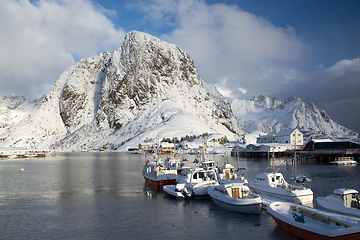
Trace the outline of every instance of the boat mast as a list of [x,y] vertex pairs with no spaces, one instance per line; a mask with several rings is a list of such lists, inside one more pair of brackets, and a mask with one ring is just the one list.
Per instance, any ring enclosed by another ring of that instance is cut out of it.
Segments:
[[236,150],[237,164],[238,170],[239,168],[239,157],[238,144],[238,140],[236,140]]

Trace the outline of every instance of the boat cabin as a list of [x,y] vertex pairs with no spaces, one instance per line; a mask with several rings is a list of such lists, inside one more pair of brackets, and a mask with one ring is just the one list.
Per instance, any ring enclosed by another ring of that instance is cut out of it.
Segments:
[[221,177],[227,179],[232,179],[236,177],[235,172],[234,174],[235,168],[230,164],[225,164],[225,165],[218,168],[220,177],[221,179]]
[[179,175],[179,176],[182,180],[179,179],[178,182],[181,183],[179,182],[184,183],[182,182],[193,183],[191,184],[202,182],[208,180],[212,180],[210,179],[217,181],[217,177],[215,171],[212,169],[208,169],[199,168],[195,169],[184,169]]
[[234,198],[243,198],[249,195],[250,191],[248,187],[243,185],[237,184],[228,184],[230,185],[225,185],[225,188],[229,196],[233,197]]
[[259,174],[258,174],[256,179],[257,183],[258,184],[267,185],[271,187],[281,187],[285,186],[286,187],[288,185],[283,176],[281,173],[261,173]]
[[163,164],[158,164],[151,162],[147,162],[144,167],[144,170],[143,170],[145,174],[154,178],[156,178],[162,175],[165,175],[170,176],[174,178],[176,178],[177,174],[177,170],[175,168],[174,170],[164,166]]
[[349,208],[355,208],[360,209],[359,203],[360,199],[358,191],[354,189],[349,189],[343,188],[345,189],[338,189],[334,190],[334,193],[336,197],[341,197],[339,198],[343,199],[345,206]]
[[207,160],[207,161],[200,162],[200,167],[207,168],[214,168],[215,166],[215,161],[211,160]]

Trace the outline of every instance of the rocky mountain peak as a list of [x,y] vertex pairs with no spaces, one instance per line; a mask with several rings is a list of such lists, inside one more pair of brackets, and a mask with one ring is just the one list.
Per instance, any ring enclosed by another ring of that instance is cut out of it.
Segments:
[[[126,35],[124,42],[112,55],[111,59],[107,68],[102,88],[101,96],[102,96],[96,118],[99,124],[103,127],[119,128],[138,114],[140,109],[151,102],[171,98],[174,93],[183,95],[196,85],[200,88],[204,88],[193,61],[188,54],[175,45],[164,42],[157,38],[147,34],[135,31],[132,31]],[[207,95],[206,91],[201,90],[203,95]],[[124,114],[124,109],[126,109],[127,114]]]
[[[217,90],[210,95],[199,76],[193,61],[187,53],[175,45],[167,43],[146,33],[132,31],[127,34],[122,45],[112,53],[106,52],[82,60],[65,70],[54,84],[37,111],[19,127],[15,127],[9,134],[7,139],[18,146],[22,145],[33,146],[42,142],[48,146],[52,145],[56,148],[74,148],[94,146],[104,141],[110,141],[118,147],[135,136],[139,137],[155,128],[160,128],[164,125],[175,124],[179,127],[183,121],[196,123],[180,127],[182,131],[177,131],[176,137],[181,137],[189,134],[209,132],[221,133],[228,136],[243,133],[232,112],[230,106]],[[33,129],[20,134],[20,129]],[[169,131],[159,131],[163,136]],[[179,120],[186,116],[186,120]],[[171,138],[176,136],[165,136]],[[90,144],[89,139],[93,140]]]
[[16,109],[19,105],[26,101],[26,99],[24,96],[20,96],[15,94],[9,94],[0,98],[0,105],[4,108],[6,108],[12,110]]
[[268,134],[276,134],[278,131],[289,128],[297,128],[303,133],[305,137],[317,137],[350,138],[356,138],[358,134],[346,128],[331,120],[324,110],[320,110],[312,103],[305,103],[302,99],[295,97],[290,97],[283,101],[273,98],[270,102],[270,98],[263,95],[261,95],[250,100],[241,100],[235,99],[232,103],[232,108],[237,119],[245,131],[252,132],[259,131]]

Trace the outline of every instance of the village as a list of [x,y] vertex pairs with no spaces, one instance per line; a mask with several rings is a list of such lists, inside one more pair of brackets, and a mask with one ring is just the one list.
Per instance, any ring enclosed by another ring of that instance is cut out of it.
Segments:
[[282,130],[275,134],[259,135],[256,139],[256,143],[252,143],[246,144],[246,141],[230,141],[220,144],[213,139],[204,144],[198,141],[199,142],[191,144],[179,143],[172,143],[163,141],[156,145],[145,143],[140,143],[138,148],[129,148],[127,153],[132,153],[136,154],[143,153],[150,153],[155,151],[156,147],[161,154],[173,154],[178,153],[197,154],[201,152],[204,145],[208,154],[225,154],[229,153],[233,156],[246,157],[265,158],[281,156],[288,156],[293,154],[296,152],[298,157],[300,160],[305,159],[326,162],[330,162],[339,157],[348,157],[352,159],[359,160],[360,148],[360,144],[354,141],[338,139],[334,140],[330,139],[311,139],[307,142],[304,142],[304,137],[302,132],[297,129],[285,129],[287,130]]

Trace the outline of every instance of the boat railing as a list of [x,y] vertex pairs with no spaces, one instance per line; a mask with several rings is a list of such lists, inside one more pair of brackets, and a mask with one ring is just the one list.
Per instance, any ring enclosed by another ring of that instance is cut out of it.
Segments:
[[334,223],[338,226],[342,226],[346,228],[351,226],[344,223],[333,219],[325,216],[316,212],[314,212],[310,210],[304,208],[298,207],[291,205],[291,207],[293,211],[300,210],[303,215],[310,218],[314,219],[314,220],[322,222],[327,224]]

